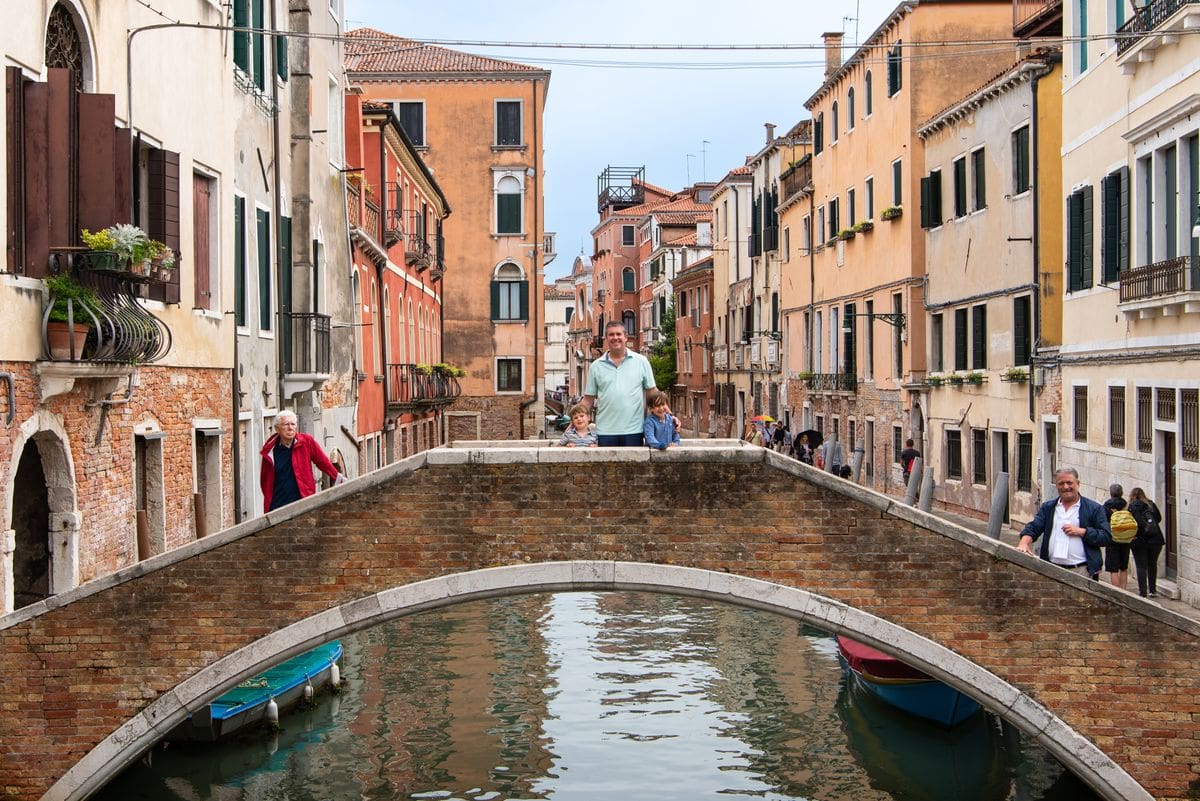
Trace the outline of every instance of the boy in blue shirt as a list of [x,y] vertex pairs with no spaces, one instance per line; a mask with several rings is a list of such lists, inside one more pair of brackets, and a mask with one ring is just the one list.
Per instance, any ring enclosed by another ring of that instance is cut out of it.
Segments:
[[666,394],[660,391],[648,393],[647,405],[649,412],[645,419],[643,432],[647,446],[656,449],[665,449],[679,445],[680,437],[676,428],[675,419],[669,412],[669,403]]

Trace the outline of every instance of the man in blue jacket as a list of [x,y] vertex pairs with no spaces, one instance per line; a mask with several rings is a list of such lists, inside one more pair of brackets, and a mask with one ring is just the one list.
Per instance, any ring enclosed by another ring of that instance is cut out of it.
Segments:
[[1059,468],[1055,474],[1055,484],[1059,495],[1058,499],[1043,503],[1034,518],[1022,529],[1018,550],[1032,554],[1032,543],[1042,536],[1039,558],[1096,580],[1103,566],[1102,547],[1112,543],[1107,516],[1102,505],[1079,495],[1079,477],[1075,468]]

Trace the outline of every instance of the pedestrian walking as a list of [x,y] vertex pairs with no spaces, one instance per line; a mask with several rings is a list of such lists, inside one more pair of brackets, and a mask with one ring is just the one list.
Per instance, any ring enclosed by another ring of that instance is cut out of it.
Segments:
[[298,432],[297,418],[294,412],[285,409],[276,415],[273,435],[266,442],[261,451],[260,485],[264,496],[264,512],[269,512],[287,504],[312,495],[317,491],[312,467],[317,468],[337,484],[345,482],[346,478],[332,463],[318,442],[310,435]]
[[1157,596],[1157,568],[1159,555],[1165,543],[1165,539],[1161,527],[1162,515],[1155,503],[1147,497],[1143,489],[1135,486],[1131,491],[1128,509],[1137,522],[1138,531],[1131,545],[1132,555],[1136,570],[1139,596],[1152,598]]

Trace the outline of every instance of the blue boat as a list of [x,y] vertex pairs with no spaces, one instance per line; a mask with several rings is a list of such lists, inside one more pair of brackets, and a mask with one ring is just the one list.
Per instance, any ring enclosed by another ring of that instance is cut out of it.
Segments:
[[844,667],[858,685],[887,703],[903,711],[945,726],[955,726],[978,712],[981,707],[974,699],[891,656],[869,646],[839,635],[837,639],[839,657]]
[[340,641],[332,641],[283,662],[245,681],[216,699],[175,728],[166,739],[172,741],[214,741],[268,721],[268,707],[273,700],[279,714],[334,682],[335,667],[342,659],[343,647]]

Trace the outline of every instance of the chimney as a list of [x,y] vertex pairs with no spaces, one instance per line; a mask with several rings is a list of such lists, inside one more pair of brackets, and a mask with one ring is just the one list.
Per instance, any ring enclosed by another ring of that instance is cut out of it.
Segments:
[[826,66],[824,76],[826,80],[842,65],[842,58],[841,47],[842,49],[843,32],[827,32],[822,34],[825,48],[825,58]]
[[768,145],[771,144],[774,139],[776,125],[772,123],[763,123],[766,130],[766,142]]

